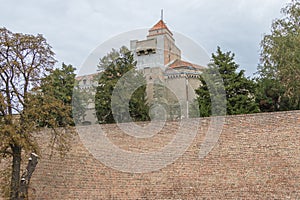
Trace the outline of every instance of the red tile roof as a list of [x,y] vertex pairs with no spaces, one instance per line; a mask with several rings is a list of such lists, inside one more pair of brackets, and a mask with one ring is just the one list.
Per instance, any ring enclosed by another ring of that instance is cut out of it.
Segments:
[[163,20],[159,20],[149,31],[152,31],[162,29],[167,29],[172,35],[172,33],[168,28]]
[[176,60],[169,64],[168,68],[175,69],[175,68],[188,67],[192,67],[199,70],[204,69],[205,67],[195,64],[185,61],[177,59]]

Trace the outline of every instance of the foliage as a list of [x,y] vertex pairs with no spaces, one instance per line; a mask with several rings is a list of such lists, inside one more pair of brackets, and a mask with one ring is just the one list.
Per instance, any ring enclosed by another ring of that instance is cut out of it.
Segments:
[[[72,96],[73,89],[75,82],[75,72],[74,74],[75,69],[70,65],[66,65],[63,63],[61,69],[57,69],[51,70],[50,74],[43,78],[40,87],[40,91],[36,91],[41,94],[36,96],[40,101],[40,105],[46,104],[47,105],[54,105],[50,103],[49,104],[49,100],[54,101],[59,101],[64,107],[63,111],[57,109],[61,107],[56,107],[48,108],[41,114],[39,122],[41,126],[51,126],[52,123],[48,123],[46,119],[48,115],[52,115],[52,119],[56,121],[56,126],[61,126],[72,125],[74,122],[69,120],[72,118],[72,108],[71,110]],[[43,98],[46,96],[52,99],[47,98],[47,99]]]
[[[96,113],[99,123],[112,123],[117,122],[140,121],[149,120],[148,112],[149,110],[146,100],[146,81],[141,72],[136,70],[136,63],[133,58],[133,56],[126,47],[122,47],[118,52],[114,50],[101,59],[98,68],[103,71],[100,74],[98,85],[95,97],[95,103]],[[112,100],[115,102],[112,108]]]
[[101,58],[100,59],[98,66],[99,71],[102,71],[106,69],[110,66],[112,62],[116,61],[121,55],[124,55],[129,52],[128,48],[124,46],[122,46],[118,52],[116,49],[112,49],[111,52],[107,53],[107,55],[106,55]]
[[[222,105],[223,101],[227,101],[226,106],[227,114],[231,115],[236,114],[244,114],[249,113],[258,112],[258,108],[254,98],[254,92],[255,86],[254,82],[246,78],[243,70],[236,72],[239,66],[235,63],[234,58],[234,54],[230,52],[223,53],[218,46],[216,54],[212,54],[212,61],[202,75],[201,74],[200,81],[201,83],[199,88],[195,90],[197,95],[198,95],[197,99],[199,107],[200,116],[209,116],[213,113],[222,113],[223,106]],[[222,98],[222,89],[224,83],[224,89],[226,93],[226,100]],[[214,106],[212,106],[212,98],[214,101]],[[216,75],[220,74],[220,78]]]
[[55,63],[54,54],[50,46],[42,35],[35,36],[18,33],[14,33],[4,28],[0,28],[0,154],[3,156],[8,156],[12,157],[12,164],[10,192],[10,199],[19,199],[20,174],[21,166],[21,161],[22,155],[26,155],[30,152],[38,152],[38,146],[35,140],[33,133],[39,130],[38,122],[44,117],[44,119],[54,131],[53,134],[53,143],[60,149],[66,149],[66,135],[55,129],[58,125],[51,115],[46,114],[50,111],[55,110],[64,116],[65,106],[63,102],[58,100],[50,93],[41,94],[41,83],[47,74],[52,70]]
[[285,90],[283,86],[278,80],[270,78],[259,78],[261,79],[257,79],[256,96],[256,100],[259,106],[261,112],[271,112],[283,110],[288,110],[289,108],[289,98],[288,98],[284,96]]
[[257,94],[260,107],[262,111],[268,111],[287,110],[300,109],[300,81],[299,83],[300,75],[300,0],[293,0],[286,7],[281,10],[284,15],[284,18],[275,20],[272,24],[271,34],[265,35],[261,43],[261,63],[258,69],[258,87]]
[[44,113],[44,117],[41,116],[39,122],[42,127],[51,125],[43,118],[49,118],[49,114],[50,115],[54,116],[51,118],[56,120],[56,125],[61,126],[74,125],[74,122],[77,123],[82,120],[85,112],[86,104],[85,96],[82,91],[79,93],[78,83],[75,79],[75,68],[71,65],[67,65],[63,63],[61,68],[57,68],[53,70],[51,70],[50,74],[45,77],[42,81],[41,85],[40,90],[41,95],[37,95],[37,98],[39,98],[42,105],[45,100],[44,96],[52,96],[53,100],[59,102],[63,105],[63,109],[59,111],[58,108],[62,107],[52,108]]

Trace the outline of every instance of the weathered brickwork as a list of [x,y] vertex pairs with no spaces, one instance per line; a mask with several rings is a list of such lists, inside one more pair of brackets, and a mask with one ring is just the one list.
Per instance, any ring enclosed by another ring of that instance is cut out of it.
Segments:
[[[203,118],[196,137],[185,153],[173,163],[158,171],[138,174],[120,172],[105,166],[100,161],[96,160],[82,144],[78,136],[72,144],[72,149],[63,159],[55,153],[49,160],[48,152],[42,149],[43,155],[31,180],[31,196],[37,199],[300,199],[300,111],[287,112],[270,113],[247,115],[227,116],[217,145],[204,159],[199,160],[199,149],[206,133],[211,118]],[[162,147],[172,139],[179,126],[179,122],[168,122],[158,134],[148,139],[135,139],[125,134],[115,125],[106,125],[101,127],[109,132],[108,136],[113,143],[126,150],[141,152],[150,150],[154,151]],[[41,141],[43,145],[47,142],[45,134]]]

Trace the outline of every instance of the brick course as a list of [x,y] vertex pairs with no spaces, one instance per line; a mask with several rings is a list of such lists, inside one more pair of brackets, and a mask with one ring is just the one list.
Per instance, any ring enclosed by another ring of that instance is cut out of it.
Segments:
[[[268,113],[245,115],[227,116],[224,127],[217,144],[211,152],[203,159],[199,160],[199,149],[206,133],[211,118],[203,118],[196,137],[186,152],[173,163],[158,171],[146,173],[125,173],[107,167],[93,157],[81,142],[77,135],[74,139],[71,150],[63,159],[56,153],[49,159],[49,152],[42,148],[43,155],[32,178],[30,193],[36,199],[176,199],[300,199],[300,111],[291,111],[289,112]],[[139,152],[154,151],[162,147],[172,139],[179,125],[179,122],[168,122],[158,134],[148,139],[135,139],[123,133],[116,125],[112,124],[102,126],[103,130],[108,130],[108,137],[116,145],[126,150]],[[40,143],[45,144],[48,138],[46,132],[40,138]]]

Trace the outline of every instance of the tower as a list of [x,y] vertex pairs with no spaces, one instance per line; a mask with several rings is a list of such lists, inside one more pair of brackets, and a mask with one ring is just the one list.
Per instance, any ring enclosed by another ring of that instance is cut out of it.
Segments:
[[135,59],[137,62],[137,69],[154,68],[158,67],[164,70],[166,65],[171,62],[177,59],[181,60],[181,52],[179,48],[175,44],[175,40],[173,37],[173,33],[169,30],[164,21],[161,18],[148,32],[147,39],[139,41],[138,40],[134,40],[130,42],[130,48],[134,55]]
[[168,64],[181,59],[181,53],[180,49],[176,46],[175,41],[173,34],[166,25],[161,16],[161,19],[151,28],[148,31],[147,39],[138,41],[136,40],[130,41],[130,48],[134,56],[134,58],[137,62],[137,69],[141,70],[144,74],[148,85],[146,90],[147,94],[148,101],[150,102],[154,99],[155,93],[154,85],[160,83],[165,83],[165,75],[164,73]]
[[[169,29],[163,19],[163,14],[160,20],[151,28],[148,30],[148,34],[145,40],[136,40],[130,41],[130,48],[134,56],[134,58],[137,62],[137,69],[141,70],[144,74],[147,82],[147,86],[146,90],[149,103],[158,101],[164,99],[170,108],[169,111],[176,107],[180,107],[183,111],[183,117],[188,117],[189,113],[188,111],[189,105],[193,101],[196,96],[194,90],[198,87],[200,83],[198,79],[203,67],[192,63],[181,60],[181,50],[176,46],[173,34]],[[156,88],[163,86],[164,91],[160,92]]]

